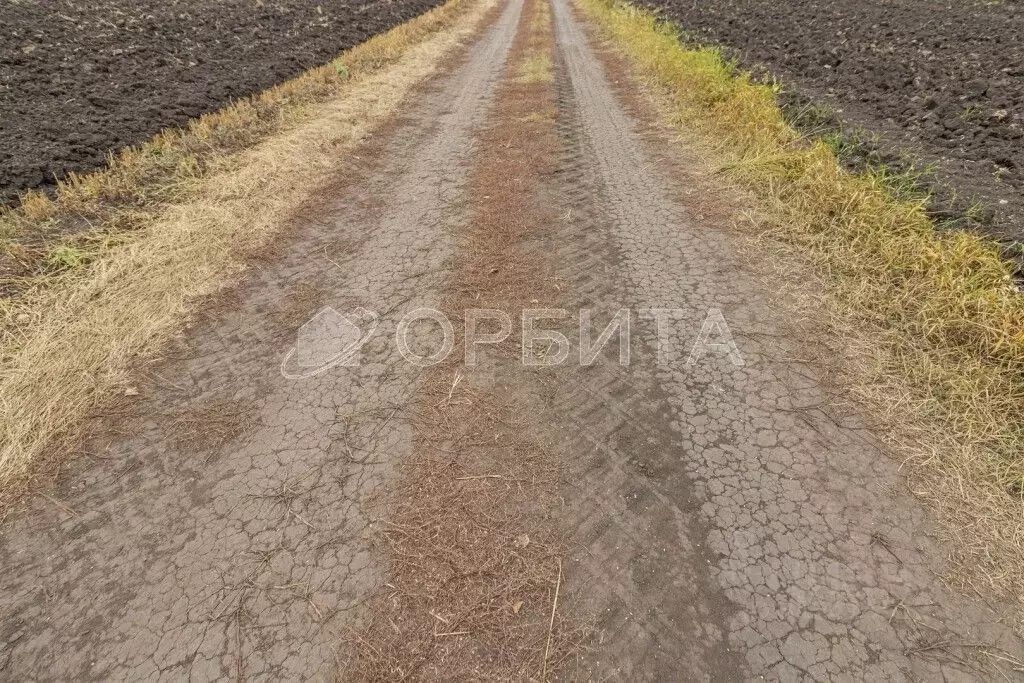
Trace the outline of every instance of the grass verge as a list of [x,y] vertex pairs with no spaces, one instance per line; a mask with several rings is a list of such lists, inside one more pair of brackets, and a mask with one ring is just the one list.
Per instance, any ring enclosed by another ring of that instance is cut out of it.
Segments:
[[845,171],[827,142],[803,137],[787,124],[771,87],[758,84],[714,49],[687,47],[678,29],[633,6],[609,0],[578,0],[579,4],[636,69],[666,100],[674,126],[696,136],[729,176],[755,192],[766,204],[768,236],[789,245],[789,252],[808,262],[826,285],[824,296],[832,325],[850,347],[856,392],[884,416],[890,440],[913,465],[915,490],[939,511],[952,545],[955,577],[978,587],[985,585],[1024,604],[1024,298],[1012,284],[1012,265],[1001,258],[997,245],[969,232],[936,231],[922,200],[897,197],[883,176]]
[[[53,201],[39,195],[28,195],[19,209],[0,216],[0,231],[7,238],[7,254],[45,253],[3,301],[0,321],[0,503],[10,501],[27,481],[31,465],[46,451],[65,452],[79,435],[81,420],[128,382],[129,366],[141,356],[151,355],[186,325],[203,298],[231,283],[295,212],[338,167],[346,152],[376,127],[471,34],[493,3],[488,0],[452,0],[444,5],[344,53],[338,60],[256,97],[200,119],[181,131],[167,131],[142,148],[123,152],[107,169],[85,178],[72,178]],[[74,230],[81,220],[91,227]]]

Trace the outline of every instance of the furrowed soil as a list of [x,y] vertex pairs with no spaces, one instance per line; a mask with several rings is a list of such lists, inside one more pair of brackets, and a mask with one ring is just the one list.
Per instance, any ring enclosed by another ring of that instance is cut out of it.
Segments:
[[[869,162],[897,164],[906,153],[924,164],[935,163],[937,192],[944,203],[964,212],[974,196],[988,207],[969,223],[1001,241],[1024,241],[1024,7],[1015,2],[933,2],[929,0],[848,0],[798,0],[782,3],[765,0],[646,0],[641,4],[657,9],[680,26],[693,41],[723,46],[743,67],[759,72],[768,69],[791,93],[783,99],[794,113],[811,102],[829,108],[843,125],[881,134],[883,140]],[[956,219],[940,211],[939,218]]]
[[776,270],[745,249],[751,199],[730,186],[662,123],[650,98],[567,0],[509,0],[497,3],[474,39],[409,98],[400,114],[338,160],[336,172],[237,286],[215,300],[160,360],[137,368],[135,389],[114,408],[94,417],[90,436],[55,481],[34,490],[6,517],[0,538],[0,679],[221,678],[387,680],[992,680],[1020,676],[1024,655],[1013,608],[986,596],[961,594],[943,584],[949,552],[867,415],[832,380],[839,353],[816,321],[799,314]]
[[84,173],[102,167],[109,152],[144,142],[164,128],[177,126],[326,62],[348,48],[397,25],[440,3],[433,0],[372,1],[355,4],[334,0],[315,3],[287,0],[263,3],[186,0],[177,2],[106,0],[52,3],[14,1],[0,5],[0,164],[0,204],[11,203],[26,189],[53,190],[56,181],[71,172]]

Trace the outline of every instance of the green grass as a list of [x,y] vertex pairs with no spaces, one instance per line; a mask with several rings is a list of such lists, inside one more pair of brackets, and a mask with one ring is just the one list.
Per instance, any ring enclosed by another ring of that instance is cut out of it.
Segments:
[[90,253],[86,250],[68,245],[61,245],[52,250],[46,258],[46,265],[51,269],[59,271],[81,267],[88,262]]

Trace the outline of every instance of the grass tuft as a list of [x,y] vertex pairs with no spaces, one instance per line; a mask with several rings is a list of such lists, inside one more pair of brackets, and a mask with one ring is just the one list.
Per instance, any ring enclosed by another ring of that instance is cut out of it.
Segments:
[[[611,41],[667,99],[674,125],[696,134],[720,161],[729,175],[757,193],[770,208],[770,234],[807,260],[827,284],[826,300],[836,329],[870,361],[858,368],[859,393],[883,412],[893,428],[888,436],[909,457],[924,485],[915,488],[940,511],[964,581],[983,583],[1024,603],[1024,297],[1012,283],[1013,266],[1002,258],[998,245],[973,233],[937,230],[926,212],[927,197],[917,190],[915,171],[903,176],[882,171],[857,174],[841,168],[841,141],[802,137],[785,120],[773,87],[756,83],[713,49],[687,47],[678,29],[631,5],[610,0],[578,0]],[[828,113],[808,110],[804,116],[814,122]]]
[[77,268],[88,262],[89,254],[86,250],[76,247],[68,245],[61,245],[51,251],[46,260],[47,266],[53,270],[63,270]]
[[518,76],[517,81],[521,83],[551,83],[555,80],[550,56],[536,52],[525,59],[518,70]]

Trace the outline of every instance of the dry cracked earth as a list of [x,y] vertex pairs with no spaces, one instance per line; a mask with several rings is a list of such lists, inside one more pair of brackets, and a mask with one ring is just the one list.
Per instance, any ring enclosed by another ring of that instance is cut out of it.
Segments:
[[[1024,645],[993,604],[943,585],[945,548],[864,414],[837,395],[829,380],[833,351],[745,250],[737,222],[745,199],[719,181],[663,128],[648,98],[568,0],[506,0],[444,73],[423,84],[404,110],[357,153],[243,282],[212,305],[164,359],[139,369],[138,392],[96,422],[69,470],[7,517],[0,539],[0,679],[526,678],[630,680],[962,680],[1019,678]],[[431,537],[471,538],[523,560],[542,540],[545,562],[521,588],[509,585],[470,619],[416,602],[422,585],[493,579],[504,563],[472,575],[424,576],[412,530],[395,542],[401,504],[418,501],[415,460],[437,446],[437,405],[462,402],[461,436],[444,442],[445,458],[466,465],[443,484],[457,494],[451,513],[422,522]],[[479,396],[501,401],[552,477],[531,476],[493,456],[501,422]],[[483,537],[452,528],[510,490],[521,512]],[[470,363],[462,330],[474,301],[507,313],[509,336],[493,310]],[[383,640],[408,648],[408,660],[382,660]],[[415,610],[438,622],[423,647]],[[522,328],[523,311],[537,318],[532,336]],[[581,343],[581,319],[590,318],[592,335]],[[417,308],[439,312],[408,324]]]

